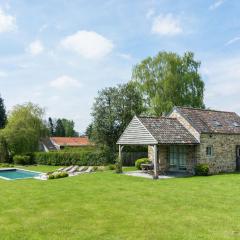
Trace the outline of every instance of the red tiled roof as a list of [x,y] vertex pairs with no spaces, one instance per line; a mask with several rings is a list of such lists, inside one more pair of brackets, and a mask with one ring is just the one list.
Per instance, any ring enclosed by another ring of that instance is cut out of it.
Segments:
[[88,137],[50,137],[51,141],[58,145],[63,146],[84,146],[91,145],[90,141],[89,141]]

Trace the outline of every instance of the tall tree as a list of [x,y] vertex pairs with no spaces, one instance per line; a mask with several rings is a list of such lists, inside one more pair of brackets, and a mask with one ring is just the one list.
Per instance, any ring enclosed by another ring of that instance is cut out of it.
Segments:
[[7,125],[3,131],[3,133],[6,138],[9,148],[12,153],[20,154],[24,153],[37,151],[39,147],[39,140],[47,134],[47,128],[44,123],[43,118],[44,114],[44,110],[37,105],[31,103],[27,103],[27,104],[15,106],[10,114]]
[[158,116],[162,115],[163,113],[171,110],[173,106],[189,106],[193,107],[204,108],[203,98],[204,96],[204,84],[199,73],[200,62],[194,60],[194,54],[191,52],[187,52],[181,57],[175,53],[161,52],[155,57],[149,57],[145,59],[139,64],[134,67],[132,76],[132,80],[138,83],[139,88],[143,95],[148,113]]
[[89,139],[92,139],[93,128],[93,124],[92,123],[88,125],[86,131],[85,130],[86,137],[87,135]]
[[78,135],[78,134],[74,129],[75,124],[73,120],[63,119],[61,119],[63,125],[65,130],[65,136],[68,137],[74,137]]
[[0,129],[3,129],[5,127],[7,120],[6,110],[5,107],[3,98],[0,96]]
[[0,161],[1,163],[5,163],[9,162],[10,158],[9,160],[9,152],[7,142],[5,138],[1,133],[0,136]]
[[50,136],[54,136],[55,134],[55,128],[54,123],[51,117],[49,117],[48,120],[48,127]]
[[116,142],[120,135],[123,131],[134,115],[142,113],[144,110],[143,105],[142,98],[140,93],[133,83],[122,85],[115,87],[106,88],[100,91],[94,102],[92,114],[93,118],[92,129],[92,139],[96,142],[110,147],[114,152],[116,147]]
[[63,137],[67,136],[65,134],[65,129],[61,119],[57,119],[56,123],[55,132],[55,136],[59,137]]

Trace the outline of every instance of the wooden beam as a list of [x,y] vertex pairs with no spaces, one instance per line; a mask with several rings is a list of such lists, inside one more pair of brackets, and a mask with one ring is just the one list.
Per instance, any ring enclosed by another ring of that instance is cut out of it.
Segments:
[[153,160],[154,168],[154,172],[153,179],[158,179],[158,163],[157,154],[158,156],[157,151],[157,145],[154,145],[153,148],[153,156],[154,154],[153,158],[154,162]]
[[121,169],[121,173],[122,171],[122,150],[124,146],[123,146],[119,144],[119,165]]

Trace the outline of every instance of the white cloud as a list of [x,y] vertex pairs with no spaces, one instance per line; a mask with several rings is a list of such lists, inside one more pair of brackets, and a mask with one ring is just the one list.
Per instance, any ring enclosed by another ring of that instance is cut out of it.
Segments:
[[180,20],[175,17],[171,14],[167,14],[165,15],[161,15],[156,17],[153,22],[152,27],[152,33],[163,35],[175,35],[179,34],[183,32],[183,30],[181,26]]
[[8,15],[0,8],[0,33],[13,31],[14,30],[16,29],[16,18],[14,16]]
[[54,88],[62,90],[68,88],[77,88],[81,87],[81,83],[77,80],[69,76],[66,75],[62,75],[64,76],[61,76],[54,80],[50,82],[50,86]]
[[27,50],[33,55],[37,55],[43,52],[44,48],[43,43],[42,45],[41,41],[37,40],[31,43],[30,44]]
[[112,50],[113,48],[113,44],[110,40],[95,32],[91,31],[86,31],[82,30],[84,31],[79,31],[76,33],[72,35],[68,36],[61,41],[61,45],[66,49],[70,50],[77,53],[82,56],[89,59],[99,59],[104,57],[109,54]]
[[230,45],[240,40],[240,37],[236,37],[228,41],[225,45]]
[[215,2],[211,5],[210,5],[209,9],[212,10],[213,10],[219,7],[223,4],[225,0],[215,0]]

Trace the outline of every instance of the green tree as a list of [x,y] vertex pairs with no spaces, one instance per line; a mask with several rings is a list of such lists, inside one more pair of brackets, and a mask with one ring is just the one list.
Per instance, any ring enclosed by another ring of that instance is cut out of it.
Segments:
[[39,140],[47,134],[47,128],[44,123],[43,118],[44,114],[44,110],[37,105],[31,103],[27,103],[27,104],[15,106],[10,114],[7,125],[4,130],[2,130],[9,146],[10,151],[15,154],[19,154],[37,151],[39,147]]
[[78,136],[78,133],[74,130],[75,124],[73,120],[63,119],[61,119],[63,125],[65,130],[65,136],[68,137],[74,137]]
[[175,53],[161,52],[155,57],[149,57],[145,59],[139,64],[134,67],[132,76],[132,80],[138,84],[138,86],[142,93],[149,114],[159,116],[165,112],[169,112],[173,106],[189,106],[193,107],[204,108],[203,98],[204,96],[204,84],[199,73],[200,62],[194,60],[194,54],[191,52],[187,52],[181,57]]
[[0,136],[0,161],[1,163],[5,163],[9,162],[9,152],[7,142],[5,138],[1,133]]
[[57,119],[56,123],[55,132],[55,136],[58,137],[65,137],[65,129],[63,123],[61,119]]
[[0,96],[0,129],[3,129],[5,127],[7,120],[6,110],[5,108],[4,101]]
[[142,113],[144,111],[142,99],[141,95],[139,91],[134,84],[130,83],[129,84],[121,85],[114,87],[106,88],[99,92],[98,96],[95,99],[92,112],[93,120],[91,132],[91,136],[92,140],[99,144],[107,146],[112,150],[115,151],[116,146],[116,142],[119,137],[134,115]]
[[48,124],[49,134],[51,137],[55,135],[55,125],[51,117],[49,117],[48,120]]
[[93,124],[92,123],[88,125],[86,131],[85,130],[85,135],[88,136],[89,140],[90,139],[92,138],[93,128]]

